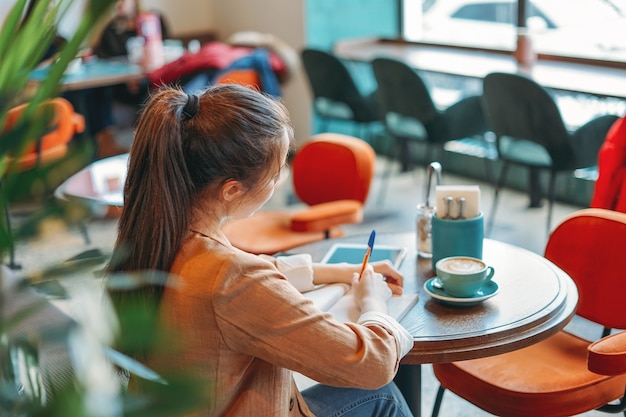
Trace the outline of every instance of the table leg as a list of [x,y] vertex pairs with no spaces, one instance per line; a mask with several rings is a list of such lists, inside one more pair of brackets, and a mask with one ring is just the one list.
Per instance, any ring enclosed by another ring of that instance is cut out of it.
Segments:
[[95,144],[90,156],[92,162],[98,160],[98,146],[95,138],[91,138],[91,128],[89,108],[86,95],[82,90],[66,91],[63,95],[74,107],[74,111],[84,116],[85,126],[84,132],[76,135],[73,140],[74,144],[79,143],[82,145],[88,145],[88,140]]
[[400,365],[399,369],[394,380],[399,389],[405,398],[414,416],[415,417],[421,417],[421,365],[417,364],[418,365]]

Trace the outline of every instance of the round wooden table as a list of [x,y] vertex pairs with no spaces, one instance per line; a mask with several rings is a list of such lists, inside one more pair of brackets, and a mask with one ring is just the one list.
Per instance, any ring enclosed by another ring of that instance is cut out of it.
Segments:
[[[417,257],[415,232],[401,233],[379,233],[376,238],[376,245],[398,245],[406,247],[408,252],[400,267],[405,279],[405,292],[418,294],[418,302],[401,321],[414,337],[414,347],[403,360],[396,381],[416,416],[421,415],[421,374],[419,365],[426,363],[444,363],[490,356],[526,347],[545,339],[562,329],[574,315],[578,299],[578,292],[572,279],[562,270],[541,256],[519,247],[489,239],[484,240],[483,259],[495,269],[494,281],[499,285],[499,291],[495,296],[475,305],[465,306],[446,304],[431,297],[423,288],[425,282],[434,275],[431,260]],[[337,239],[325,240],[293,249],[288,253],[310,253],[315,261],[319,261],[334,243],[367,243],[368,235],[356,235]]]

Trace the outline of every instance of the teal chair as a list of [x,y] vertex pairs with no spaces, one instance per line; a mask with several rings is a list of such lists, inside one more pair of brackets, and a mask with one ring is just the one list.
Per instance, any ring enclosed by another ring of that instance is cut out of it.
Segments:
[[[548,91],[536,82],[523,75],[508,73],[490,73],[483,80],[483,97],[489,125],[495,134],[499,160],[503,163],[500,174],[496,183],[492,208],[487,227],[488,232],[492,229],[499,198],[499,192],[505,183],[507,174],[511,164],[527,168],[538,175],[545,171],[549,172],[547,232],[550,231],[552,214],[555,197],[556,176],[560,173],[572,173],[576,169],[596,166],[598,153],[608,131],[618,117],[613,115],[601,116],[590,121],[573,132],[567,130],[555,101]],[[540,185],[529,179],[528,187],[536,187]],[[541,191],[531,191],[532,195]]]
[[364,139],[370,139],[375,123],[381,121],[377,99],[375,91],[364,95],[358,88],[352,75],[342,61],[332,53],[317,49],[307,48],[301,52],[302,61],[313,96],[313,110],[321,122],[316,132],[328,132],[329,121],[353,122],[356,128],[353,135]]
[[[437,107],[425,82],[417,71],[404,62],[390,58],[379,57],[373,60],[372,64],[374,73],[378,86],[378,99],[385,126],[386,136],[391,139],[389,143],[388,154],[401,162],[403,170],[409,170],[416,162],[411,157],[410,142],[425,143],[427,155],[423,159],[427,162],[437,159],[435,153],[441,152],[445,143],[454,140],[483,135],[488,130],[480,96],[469,96],[461,99],[443,110]],[[389,164],[383,182],[388,179],[391,169]]]

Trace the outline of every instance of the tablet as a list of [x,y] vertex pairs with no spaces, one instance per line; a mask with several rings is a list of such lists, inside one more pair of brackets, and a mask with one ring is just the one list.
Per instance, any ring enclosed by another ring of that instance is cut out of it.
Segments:
[[[362,263],[365,254],[367,250],[367,245],[363,244],[335,243],[329,250],[321,260],[322,263],[339,263],[344,262],[356,264]],[[373,262],[383,260],[390,260],[395,267],[399,267],[406,254],[406,248],[398,246],[386,245],[375,245],[370,256],[369,262]]]

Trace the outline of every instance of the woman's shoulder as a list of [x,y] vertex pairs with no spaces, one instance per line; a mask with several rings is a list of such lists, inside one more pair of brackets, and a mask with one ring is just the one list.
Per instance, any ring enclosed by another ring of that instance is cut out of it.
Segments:
[[196,270],[203,270],[210,269],[217,271],[224,275],[244,275],[256,270],[275,270],[274,264],[256,255],[248,253],[236,248],[229,244],[218,239],[200,234],[193,233],[190,237],[183,245],[178,255],[175,263],[175,267]]

